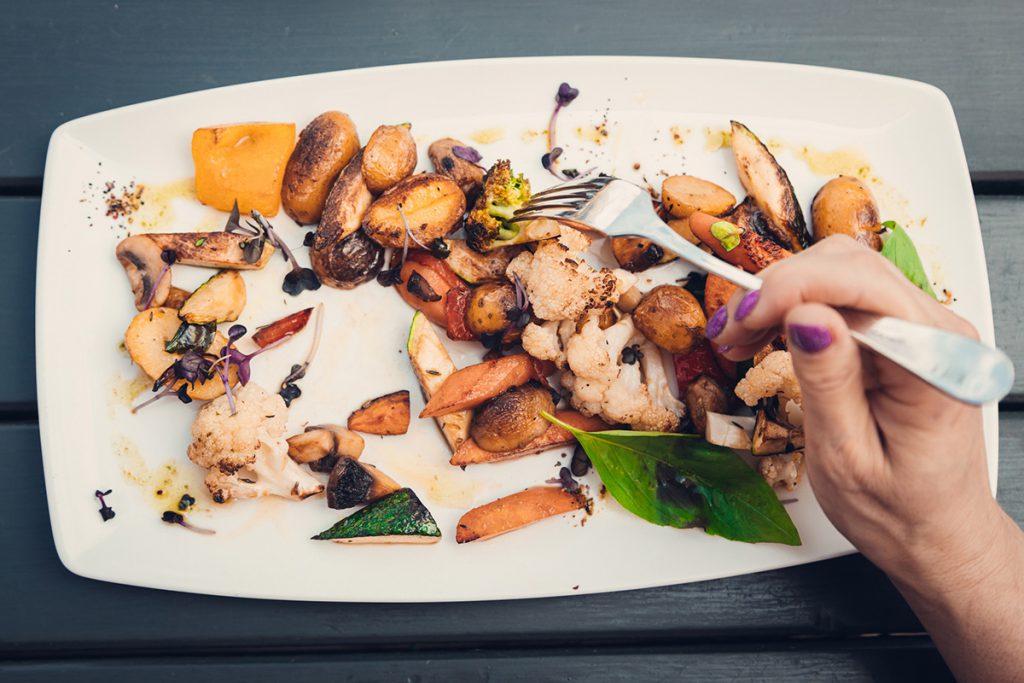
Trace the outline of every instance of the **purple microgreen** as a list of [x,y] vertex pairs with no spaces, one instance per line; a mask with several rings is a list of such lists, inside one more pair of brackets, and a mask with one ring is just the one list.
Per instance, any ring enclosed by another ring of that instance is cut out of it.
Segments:
[[482,159],[482,155],[474,148],[469,146],[453,145],[451,149],[454,156],[468,162],[481,167],[479,163]]
[[261,231],[250,225],[244,225],[240,223],[240,214],[237,200],[235,200],[232,211],[225,226],[224,231],[230,233],[241,233],[253,236],[259,236]]
[[304,236],[303,242],[303,246],[308,248],[313,246],[315,237],[315,233],[312,231],[308,231]]
[[188,494],[186,493],[181,496],[177,506],[179,511],[186,511],[196,504],[196,499]]
[[438,237],[430,243],[430,253],[436,258],[443,260],[448,258],[450,254],[450,247],[446,241],[442,238]]
[[571,87],[568,83],[562,82],[559,87],[555,99],[556,103],[549,121],[548,132],[548,154],[541,158],[546,170],[560,180],[565,180],[567,176],[559,172],[557,168],[557,160],[563,151],[557,145],[556,126],[559,113],[561,109],[569,105],[579,94],[579,90]]
[[[425,244],[421,241],[412,233],[405,215],[404,214],[401,204],[397,206],[404,228],[406,235],[425,251],[429,251],[430,247]],[[403,251],[403,265],[407,254],[408,240],[406,240],[405,247]]]
[[[194,386],[200,375],[208,376],[211,364],[207,358],[195,351],[189,350],[167,368],[154,383],[152,390],[156,394],[131,409],[132,414],[136,413],[144,407],[162,398],[173,395],[185,404],[191,403],[192,399],[188,393],[189,386]],[[176,389],[175,386],[179,381],[183,382]]]
[[559,471],[559,478],[562,488],[571,493],[579,492],[580,485],[573,477],[571,472],[568,467],[562,467]]
[[236,324],[230,327],[228,331],[228,337],[230,344],[235,342],[247,334],[247,329],[244,325]]
[[515,290],[515,297],[516,307],[525,312],[530,305],[525,287],[518,273],[513,273],[513,282]]
[[[272,226],[257,210],[253,209],[250,216],[257,222],[248,224],[260,234],[260,241],[268,241],[274,246],[281,250],[283,258],[291,264],[292,269],[284,278],[282,289],[290,295],[295,296],[306,290],[318,290],[322,285],[314,270],[300,266],[292,251],[278,235]],[[256,260],[252,263],[258,261],[263,248],[261,243]]]
[[217,367],[216,371],[224,386],[227,399],[231,415],[233,416],[237,414],[237,409],[232,390],[229,378],[226,373],[221,367]]
[[161,520],[166,523],[179,525],[191,531],[205,535],[211,535],[217,533],[213,530],[204,528],[193,525],[186,521],[183,515],[173,510],[169,510],[162,513]]
[[105,496],[111,495],[112,490],[102,491],[96,490],[94,495],[99,500],[101,507],[98,512],[99,512],[104,522],[108,521],[116,516],[116,514],[112,507],[109,506],[105,500]]
[[323,303],[318,304],[314,313],[316,320],[313,339],[305,360],[300,364],[293,365],[288,375],[282,380],[280,393],[288,405],[302,393],[294,382],[304,377],[318,351],[322,334],[323,322]]
[[168,273],[171,266],[177,261],[177,254],[175,250],[169,249],[161,251],[161,259],[164,264],[152,285],[146,299],[143,310],[149,309],[155,296],[156,292],[160,285],[163,279]]
[[242,325],[233,325],[228,332],[229,342],[221,349],[219,359],[212,365],[219,370],[221,365],[226,377],[232,363],[236,365],[239,383],[244,386],[251,380],[251,360],[257,356],[288,341],[293,335],[286,336],[262,347],[251,353],[244,353],[235,346],[236,342],[247,333],[247,329]]

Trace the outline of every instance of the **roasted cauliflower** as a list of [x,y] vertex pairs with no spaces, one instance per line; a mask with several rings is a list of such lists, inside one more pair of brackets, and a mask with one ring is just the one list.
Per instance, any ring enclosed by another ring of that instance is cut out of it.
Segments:
[[279,395],[270,394],[252,381],[233,393],[236,411],[233,416],[227,395],[222,396],[201,407],[192,426],[192,441],[188,448],[188,458],[197,465],[209,470],[205,482],[215,502],[224,503],[233,498],[250,498],[271,495],[294,499],[302,499],[323,491],[323,485],[289,458],[285,433],[288,409]]
[[792,357],[788,351],[774,351],[763,358],[757,365],[753,366],[737,384],[735,390],[736,395],[750,407],[756,406],[760,399],[778,396],[801,404],[801,390],[793,368]]
[[535,316],[545,321],[578,320],[589,310],[611,306],[636,283],[636,276],[620,269],[595,269],[584,260],[584,254],[591,241],[581,232],[563,226],[559,238],[541,244],[534,253],[524,252],[511,261],[506,270],[507,277],[511,282],[518,276],[525,288]]

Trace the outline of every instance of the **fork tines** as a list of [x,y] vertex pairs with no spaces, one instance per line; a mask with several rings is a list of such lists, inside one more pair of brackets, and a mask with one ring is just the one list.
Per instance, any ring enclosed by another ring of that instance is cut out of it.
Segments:
[[513,217],[518,220],[531,220],[539,218],[548,218],[558,214],[569,213],[580,209],[614,178],[606,176],[580,178],[556,185],[534,194],[524,206],[514,212]]

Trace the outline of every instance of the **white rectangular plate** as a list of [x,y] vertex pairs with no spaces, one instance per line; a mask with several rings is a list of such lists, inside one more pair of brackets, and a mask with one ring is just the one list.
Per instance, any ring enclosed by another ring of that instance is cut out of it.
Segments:
[[[352,115],[364,141],[379,123],[411,122],[420,148],[420,168],[429,168],[426,146],[439,136],[456,136],[479,148],[486,164],[507,157],[539,187],[554,181],[539,165],[554,92],[562,80],[579,88],[581,95],[561,116],[558,141],[566,148],[562,166],[591,167],[660,186],[661,174],[686,172],[709,178],[742,197],[729,149],[719,146],[730,119],[738,119],[774,144],[806,211],[817,188],[835,172],[859,173],[871,183],[884,215],[906,225],[937,284],[954,295],[953,308],[972,321],[989,343],[993,338],[989,291],[977,215],[958,129],[948,99],[937,89],[920,83],[846,71],[774,64],[655,58],[573,57],[431,63],[329,73],[222,88],[127,107],[68,122],[53,134],[47,159],[38,250],[37,345],[40,422],[49,506],[58,555],[72,572],[96,579],[175,590],[264,598],[348,601],[446,601],[524,598],[611,591],[710,579],[794,565],[850,553],[851,547],[826,520],[806,482],[791,496],[799,500],[788,507],[803,538],[802,547],[734,543],[693,530],[662,529],[632,516],[607,497],[597,496],[594,516],[553,519],[491,541],[458,546],[454,539],[455,522],[466,509],[553,477],[569,449],[463,471],[447,464],[449,453],[432,422],[416,420],[404,437],[368,437],[365,459],[417,491],[443,528],[442,542],[426,546],[340,546],[308,539],[342,517],[317,497],[298,503],[272,498],[214,506],[202,485],[202,472],[184,456],[195,406],[165,400],[132,417],[128,407],[135,370],[118,344],[134,312],[126,278],[112,254],[125,222],[104,216],[103,183],[144,183],[148,188],[130,231],[220,229],[226,217],[173,190],[193,174],[189,138],[196,127],[249,120],[293,121],[300,129],[320,112],[337,108]],[[371,283],[348,293],[326,288],[292,298],[279,291],[285,264],[276,256],[266,271],[245,274],[250,302],[241,321],[251,328],[322,300],[326,311],[323,345],[289,417],[292,432],[308,423],[341,422],[367,398],[403,388],[412,390],[414,415],[423,405],[403,347],[412,311],[393,293]],[[270,389],[306,353],[310,331],[254,361],[255,380]],[[186,486],[200,501],[192,522],[218,530],[204,537],[160,522],[159,511],[172,507]],[[996,406],[984,408],[992,487],[997,467]],[[281,213],[272,221],[305,261],[301,230]],[[102,523],[93,491],[109,488],[117,517]],[[210,272],[176,266],[175,284],[195,287]],[[457,365],[475,362],[481,352],[453,344]],[[676,262],[651,275],[660,280],[681,277],[688,269]],[[595,495],[600,484],[592,473],[586,480]]]

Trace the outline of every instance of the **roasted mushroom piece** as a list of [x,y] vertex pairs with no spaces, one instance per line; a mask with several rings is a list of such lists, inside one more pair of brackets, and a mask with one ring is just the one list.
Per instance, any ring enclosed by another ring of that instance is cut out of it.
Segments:
[[551,392],[538,384],[530,384],[514,387],[476,407],[470,429],[470,433],[476,443],[485,450],[499,452],[513,450],[523,446],[541,435],[551,426],[539,413],[543,412],[553,413],[554,405]]
[[150,308],[163,306],[171,289],[171,274],[169,268],[163,273],[167,264],[162,257],[162,249],[152,240],[144,235],[133,235],[121,241],[115,251],[116,257],[125,270],[135,296],[135,307],[140,311]]
[[340,457],[331,472],[326,491],[328,506],[333,509],[343,509],[370,502],[392,493],[400,488],[396,482],[371,465],[360,463],[349,457]]
[[381,269],[384,262],[384,249],[368,237],[360,230],[327,246],[321,250],[312,250],[311,257],[313,268],[324,284],[341,289],[351,289],[374,278]]
[[288,438],[288,454],[295,462],[308,464],[312,470],[319,472],[330,472],[340,457],[359,459],[364,447],[364,441],[361,436],[339,425],[326,424],[307,427],[304,432]]
[[762,409],[757,412],[751,447],[752,455],[759,456],[774,455],[784,452],[790,439],[790,431],[787,427],[769,419],[766,411]]
[[725,413],[728,408],[728,399],[724,389],[713,379],[705,375],[701,375],[690,383],[685,392],[685,403],[696,432],[703,435],[706,431],[707,425],[707,413]]

